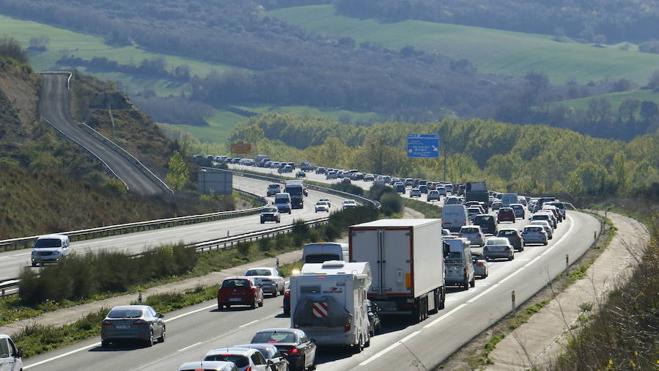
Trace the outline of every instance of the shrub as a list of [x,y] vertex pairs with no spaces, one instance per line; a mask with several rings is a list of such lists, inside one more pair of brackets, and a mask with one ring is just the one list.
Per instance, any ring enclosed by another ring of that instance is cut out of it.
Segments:
[[403,203],[402,199],[398,194],[392,193],[386,193],[382,195],[380,202],[381,202],[382,211],[386,216],[390,216],[395,213],[399,213],[403,208]]

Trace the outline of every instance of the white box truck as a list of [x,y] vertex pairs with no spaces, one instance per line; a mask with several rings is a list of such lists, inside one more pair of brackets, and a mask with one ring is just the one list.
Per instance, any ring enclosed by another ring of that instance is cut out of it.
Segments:
[[428,313],[434,313],[443,308],[445,303],[444,268],[442,237],[442,227],[439,219],[385,219],[352,226],[349,230],[349,253],[351,262],[369,262],[372,271],[373,281],[367,297],[378,304],[383,314],[410,314],[413,320],[419,322],[427,318]]
[[350,263],[342,261],[328,261],[319,264],[313,263],[304,264],[299,275],[291,277],[290,284],[291,312],[291,327],[303,330],[318,345],[341,345],[350,346],[359,353],[365,346],[370,346],[369,323],[367,305],[367,291],[371,284],[371,273],[368,263]]

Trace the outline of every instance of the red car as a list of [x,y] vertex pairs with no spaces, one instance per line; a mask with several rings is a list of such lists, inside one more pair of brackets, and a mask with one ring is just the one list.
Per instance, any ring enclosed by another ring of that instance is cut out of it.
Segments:
[[497,223],[500,223],[504,221],[515,222],[516,219],[515,214],[513,209],[509,207],[503,207],[498,210],[497,219]]
[[251,308],[262,307],[264,298],[262,289],[254,284],[254,283],[250,277],[231,277],[224,280],[221,286],[218,290],[217,299],[219,311],[225,308],[228,309],[234,305],[244,305],[251,306]]

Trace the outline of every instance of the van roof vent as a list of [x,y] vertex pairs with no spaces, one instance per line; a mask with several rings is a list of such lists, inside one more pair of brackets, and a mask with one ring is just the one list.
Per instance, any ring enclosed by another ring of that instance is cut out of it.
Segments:
[[323,262],[322,267],[323,268],[333,269],[342,268],[344,267],[344,263],[343,261],[333,260],[329,260],[331,261],[327,261]]

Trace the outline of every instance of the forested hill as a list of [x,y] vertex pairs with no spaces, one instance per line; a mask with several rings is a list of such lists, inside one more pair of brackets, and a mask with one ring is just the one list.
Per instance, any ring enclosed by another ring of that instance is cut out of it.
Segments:
[[395,122],[363,127],[349,126],[325,119],[313,119],[290,115],[264,115],[239,126],[232,135],[232,140],[242,139],[256,144],[256,152],[268,154],[278,159],[294,161],[306,159],[323,166],[363,169],[370,172],[439,179],[443,171],[443,161],[410,159],[406,158],[406,138],[409,133],[440,133],[442,151],[448,151],[448,178],[452,181],[463,181],[484,178],[497,187],[532,193],[555,192],[567,192],[577,195],[605,195],[645,193],[658,197],[659,187],[659,133],[639,137],[629,143],[589,137],[569,130],[537,125],[516,125],[480,120],[446,120],[423,125]]

